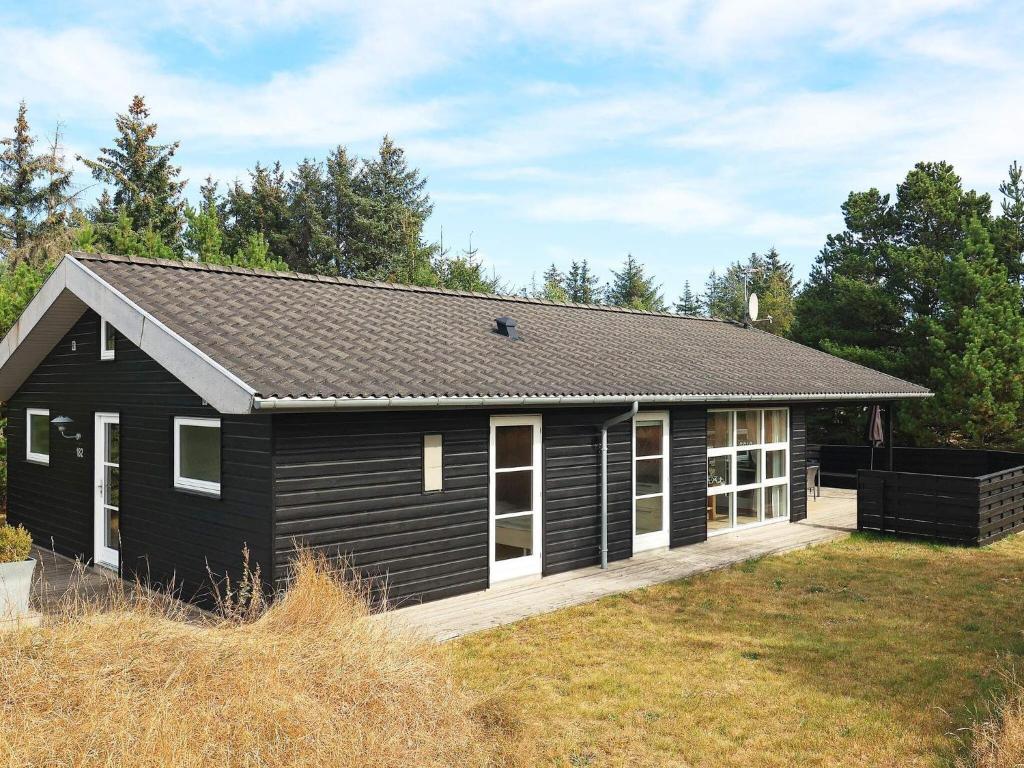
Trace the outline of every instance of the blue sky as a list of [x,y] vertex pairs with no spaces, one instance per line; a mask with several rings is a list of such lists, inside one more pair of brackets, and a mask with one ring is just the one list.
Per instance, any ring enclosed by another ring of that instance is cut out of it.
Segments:
[[230,182],[258,161],[292,163],[342,143],[365,155],[389,132],[426,175],[436,206],[427,233],[457,248],[472,240],[499,274],[521,286],[551,263],[587,258],[605,278],[630,250],[657,276],[670,300],[687,280],[701,285],[710,269],[775,245],[803,278],[827,233],[841,229],[840,204],[851,189],[879,188],[890,193],[915,161],[952,161],[968,186],[994,193],[1012,159],[1024,160],[1023,13],[1012,4],[942,0],[895,2],[655,2],[520,0],[516,3],[302,2],[172,0],[168,2],[0,2],[0,132],[8,132],[19,100],[25,98],[37,133],[63,124],[67,154],[93,155],[113,137],[113,119],[136,92],[145,94],[165,140],[181,140],[179,159],[194,195],[206,174]]

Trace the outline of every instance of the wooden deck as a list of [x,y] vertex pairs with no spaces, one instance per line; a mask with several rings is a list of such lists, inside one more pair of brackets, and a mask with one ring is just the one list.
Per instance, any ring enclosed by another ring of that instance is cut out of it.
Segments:
[[57,610],[61,603],[75,601],[80,602],[102,600],[106,598],[112,585],[116,584],[118,577],[113,572],[100,568],[90,567],[41,547],[33,547],[32,555],[38,562],[33,576],[32,607],[44,614]]
[[425,633],[439,642],[623,592],[722,568],[748,559],[802,548],[844,537],[856,528],[856,491],[823,487],[820,499],[808,499],[808,519],[798,523],[781,523],[712,537],[704,542],[675,549],[643,553],[631,559],[612,563],[606,571],[592,567],[552,576],[502,585],[488,590],[403,608],[385,614],[389,620]]

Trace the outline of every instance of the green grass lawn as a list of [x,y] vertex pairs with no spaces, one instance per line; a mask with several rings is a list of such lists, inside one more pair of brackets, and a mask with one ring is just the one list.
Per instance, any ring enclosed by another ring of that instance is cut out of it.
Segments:
[[528,739],[536,743],[539,763],[570,766],[647,765],[739,766],[942,766],[952,757],[955,741],[947,734],[971,720],[971,710],[998,682],[997,668],[1013,655],[1024,654],[1024,535],[981,549],[963,549],[856,536],[840,542],[752,562],[723,571],[605,599],[465,638],[452,646],[458,671],[478,691],[506,693],[519,703]]

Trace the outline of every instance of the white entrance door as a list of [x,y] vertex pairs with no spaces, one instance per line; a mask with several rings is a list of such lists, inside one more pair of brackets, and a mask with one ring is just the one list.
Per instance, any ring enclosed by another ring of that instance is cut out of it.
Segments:
[[540,574],[542,569],[541,549],[542,463],[541,459],[542,425],[541,416],[496,416],[491,419],[490,442],[490,580],[492,584],[504,580]]
[[117,569],[119,565],[120,535],[119,530],[119,493],[120,489],[119,472],[120,439],[118,414],[97,413],[95,417],[95,468],[96,488],[94,521],[94,563]]
[[669,418],[666,412],[640,412],[633,420],[633,552],[669,546]]

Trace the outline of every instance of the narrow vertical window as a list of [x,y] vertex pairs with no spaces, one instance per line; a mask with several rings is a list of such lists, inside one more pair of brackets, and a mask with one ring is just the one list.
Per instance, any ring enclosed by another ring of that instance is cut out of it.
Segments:
[[31,409],[26,409],[26,458],[30,461],[43,464],[49,464],[49,444],[50,432],[49,411],[45,409]]
[[423,492],[434,492],[443,490],[443,439],[441,434],[426,434],[423,439]]
[[115,358],[116,330],[108,324],[106,320],[101,319],[100,326],[100,360],[112,360]]

